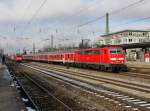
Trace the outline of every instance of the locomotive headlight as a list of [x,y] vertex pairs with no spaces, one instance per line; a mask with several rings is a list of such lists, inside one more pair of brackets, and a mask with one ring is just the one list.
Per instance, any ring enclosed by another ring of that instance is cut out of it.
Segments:
[[117,60],[124,60],[124,58],[120,58]]
[[117,58],[110,58],[110,60],[117,60]]

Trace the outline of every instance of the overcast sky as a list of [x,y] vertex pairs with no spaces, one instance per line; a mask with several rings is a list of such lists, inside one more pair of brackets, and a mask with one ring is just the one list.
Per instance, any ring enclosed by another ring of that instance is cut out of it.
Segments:
[[[73,43],[75,44],[82,39],[86,39],[87,38],[93,40],[99,37],[100,35],[105,33],[105,17],[95,22],[89,24],[82,27],[78,28],[78,26],[96,18],[105,15],[106,12],[110,13],[116,10],[120,9],[141,0],[47,0],[41,9],[36,13],[39,8],[44,0],[0,0],[0,46],[5,48],[7,50],[11,51],[16,51],[21,50],[24,48],[31,49],[33,42],[35,43],[37,48],[41,48],[45,45],[48,45],[48,41],[44,41],[45,38],[50,38],[50,35],[54,34],[54,41],[55,41],[54,45],[59,45],[57,44],[66,45]],[[137,22],[133,22],[133,21],[150,16],[149,12],[150,8],[150,0],[144,0],[144,1],[126,9],[122,9],[117,13],[110,15],[110,31],[113,32],[122,30],[126,29],[130,29],[149,30],[150,28],[150,19],[145,20]]]

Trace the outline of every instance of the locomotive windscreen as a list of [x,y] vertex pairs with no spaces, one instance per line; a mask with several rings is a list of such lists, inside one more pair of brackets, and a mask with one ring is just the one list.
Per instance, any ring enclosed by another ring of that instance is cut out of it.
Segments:
[[110,50],[110,54],[122,54],[122,49],[120,48],[111,48]]

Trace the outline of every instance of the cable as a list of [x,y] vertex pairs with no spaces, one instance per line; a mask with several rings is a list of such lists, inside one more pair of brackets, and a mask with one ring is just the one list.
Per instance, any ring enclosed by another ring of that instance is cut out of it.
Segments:
[[[118,27],[124,25],[130,24],[142,21],[150,19],[150,15],[149,17],[142,18],[131,21],[121,24],[112,26],[114,29],[114,27]],[[95,30],[94,33],[97,33]],[[89,32],[90,33],[93,31]],[[99,32],[99,31],[98,30],[98,32]],[[87,32],[87,34],[88,34],[88,33]]]
[[71,15],[71,16],[75,17],[72,15],[79,15],[85,11],[86,11],[92,7],[94,6],[92,5],[98,4],[100,1],[100,3],[104,1],[105,0],[97,0],[97,1],[91,4],[86,4],[88,5],[83,8],[80,8],[77,12]]
[[[129,5],[119,9],[111,12],[109,13],[110,15],[115,14],[121,12],[121,11],[131,7],[140,3],[146,0],[140,0],[138,1],[133,3]],[[77,26],[80,27],[81,27],[89,24],[97,21],[105,17],[105,15],[101,16],[93,20],[91,20],[80,25]]]
[[29,23],[30,25],[33,20],[37,15],[41,9],[45,4],[47,1],[48,0],[44,0],[41,4],[40,6],[36,11],[31,18],[27,23],[27,24],[24,28],[24,30],[28,27]]
[[100,17],[99,17],[93,20],[87,22],[80,25],[78,25],[78,29],[79,28],[81,27],[89,24],[101,19],[105,17],[105,15]]
[[[31,2],[32,4],[31,0],[29,4],[26,8],[26,10],[30,8],[31,6]],[[26,15],[27,11],[25,11],[21,18],[22,20]]]
[[36,11],[28,22],[29,25],[37,15],[41,9],[45,4],[47,1],[48,0],[44,0],[40,6]]
[[[20,18],[21,21],[23,18],[25,18],[27,11],[27,9],[29,9],[31,5],[31,0],[30,2],[26,8],[23,14]],[[15,32],[19,26],[15,25],[17,26],[14,25],[14,30],[13,28],[14,32]]]
[[[37,15],[41,8],[43,7],[47,0],[44,0],[42,4],[41,5],[34,14],[28,22],[28,24],[32,24],[31,23],[33,20]],[[89,7],[88,5],[87,10]],[[57,32],[57,31],[56,30],[56,32]]]
[[133,3],[125,7],[119,9],[110,13],[111,15],[117,13],[119,13],[121,11],[131,7],[145,1],[146,0],[140,0],[138,1]]
[[[150,15],[149,17],[142,18],[131,21],[121,24],[112,26],[114,29],[114,27],[118,27],[124,25],[130,24],[142,21],[150,19]],[[93,32],[98,33],[96,31]],[[99,31],[98,30],[98,32],[99,32]]]
[[150,19],[150,15],[149,17],[141,18],[133,21],[129,21],[129,22],[117,25],[111,27],[118,27],[124,25],[135,23],[141,21],[145,20]]

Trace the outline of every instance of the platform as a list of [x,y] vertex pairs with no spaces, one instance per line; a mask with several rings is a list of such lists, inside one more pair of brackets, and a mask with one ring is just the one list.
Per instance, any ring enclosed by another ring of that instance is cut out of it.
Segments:
[[6,67],[6,66],[0,64],[0,111],[26,111],[26,109],[23,102],[22,102],[20,97],[18,93],[17,94],[17,89],[14,87],[12,79]]
[[142,62],[137,62],[131,61],[133,62],[129,61],[131,62],[126,62],[127,66],[129,67],[142,68],[150,68],[150,63]]

